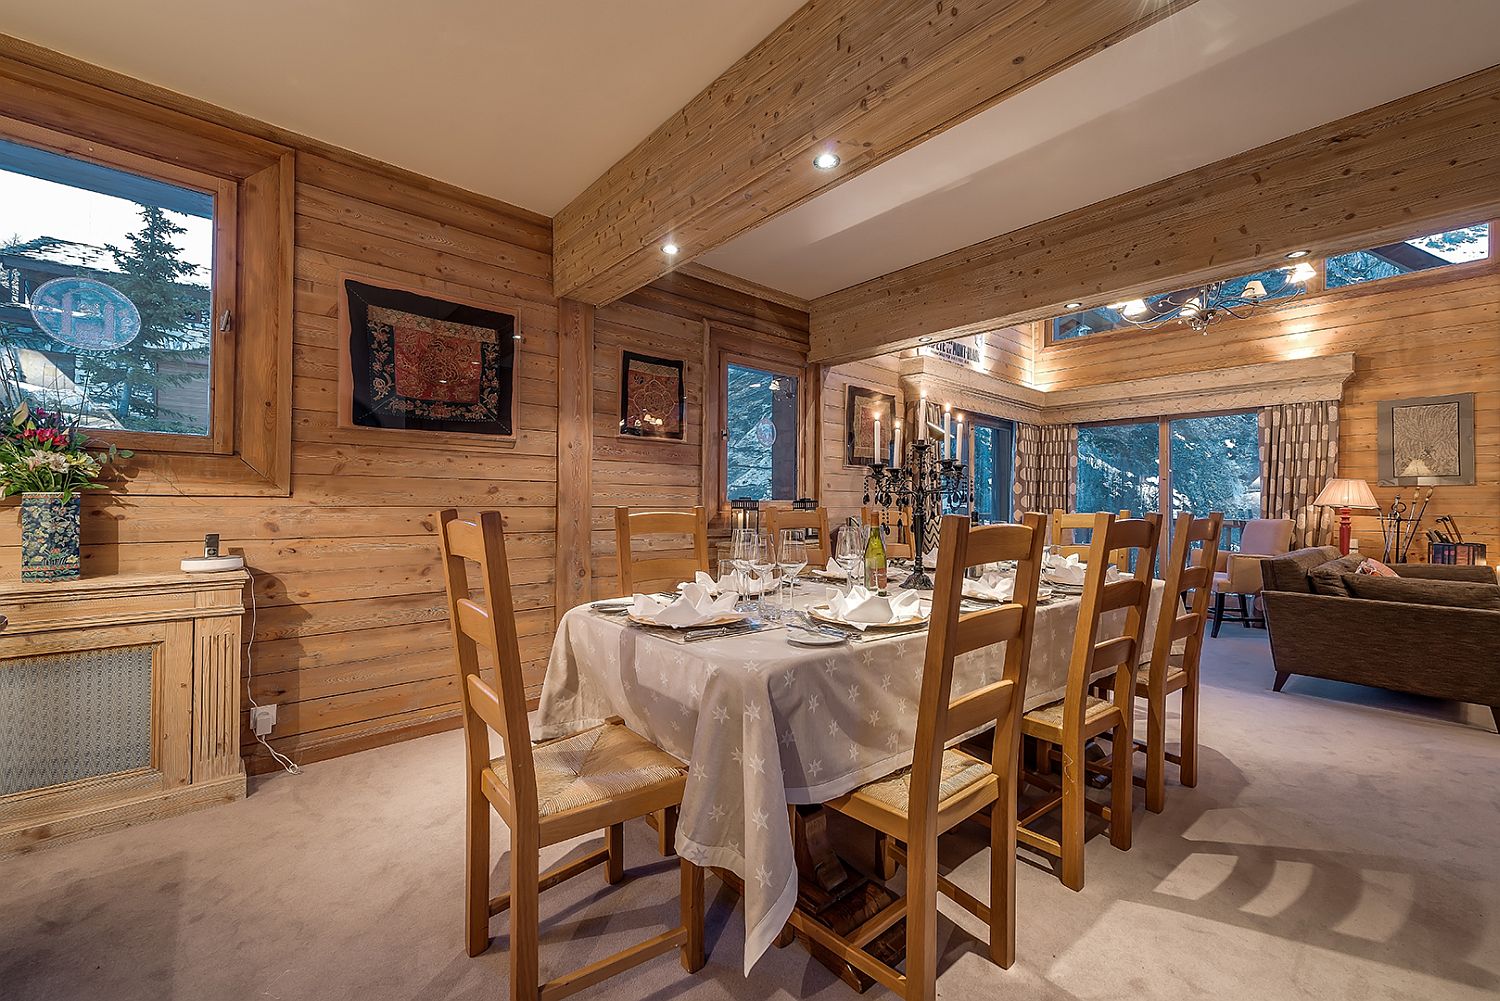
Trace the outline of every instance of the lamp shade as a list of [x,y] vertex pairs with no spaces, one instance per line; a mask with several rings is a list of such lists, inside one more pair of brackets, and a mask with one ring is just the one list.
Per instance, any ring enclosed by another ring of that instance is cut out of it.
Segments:
[[1313,503],[1318,506],[1359,509],[1376,509],[1378,505],[1367,482],[1361,479],[1337,478],[1329,480]]

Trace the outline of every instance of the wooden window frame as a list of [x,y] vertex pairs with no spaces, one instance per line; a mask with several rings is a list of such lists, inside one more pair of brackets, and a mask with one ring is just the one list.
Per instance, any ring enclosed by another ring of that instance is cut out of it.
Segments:
[[146,157],[0,116],[0,138],[13,142],[206,194],[213,199],[213,241],[209,315],[210,349],[209,388],[209,429],[206,435],[87,428],[91,439],[138,451],[166,451],[182,453],[232,454],[234,449],[235,380],[235,324],[223,330],[219,321],[227,309],[234,316],[236,278],[238,273],[237,214],[237,188],[231,181],[180,165]]
[[[209,436],[91,431],[91,436],[130,447],[136,454],[108,484],[112,491],[126,495],[283,496],[290,494],[292,402],[291,372],[295,162],[290,148],[156,103],[147,87],[122,83],[117,90],[62,74],[52,62],[23,59],[8,51],[0,59],[0,137],[211,193],[215,200],[212,390]],[[219,331],[219,319],[227,307],[232,318],[231,330]]]
[[[796,495],[813,496],[813,484],[817,483],[816,428],[817,408],[821,400],[820,367],[808,365],[805,352],[766,341],[764,335],[714,322],[705,322],[705,395],[703,441],[704,464],[702,486],[704,505],[709,510],[711,525],[719,526],[728,521],[727,472],[727,373],[731,362],[798,379],[797,452]],[[795,498],[772,498],[777,503]]]

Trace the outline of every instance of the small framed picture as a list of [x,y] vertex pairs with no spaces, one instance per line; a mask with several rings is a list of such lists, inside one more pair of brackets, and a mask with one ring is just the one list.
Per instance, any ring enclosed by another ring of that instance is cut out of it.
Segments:
[[1377,434],[1378,478],[1380,485],[1473,485],[1476,481],[1474,414],[1474,393],[1447,396],[1381,401],[1377,403]]
[[620,435],[634,438],[680,442],[684,440],[685,412],[685,362],[680,359],[661,358],[623,349],[620,366]]
[[892,421],[895,409],[895,396],[869,388],[849,385],[846,390],[846,465],[872,465],[876,462],[874,421],[878,418],[881,423],[881,437],[884,444],[892,441]]

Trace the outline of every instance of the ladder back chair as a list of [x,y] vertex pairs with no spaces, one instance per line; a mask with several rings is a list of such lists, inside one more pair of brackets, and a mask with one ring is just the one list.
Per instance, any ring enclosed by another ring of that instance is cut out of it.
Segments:
[[[710,572],[706,513],[701,505],[688,510],[636,510],[622,507],[615,510],[616,539],[621,594],[675,589],[683,580],[692,580],[697,571]],[[632,540],[649,536],[685,536],[691,538],[692,557],[685,555],[686,545],[670,555],[642,558],[633,554]]]
[[[1090,545],[1076,544],[1075,530],[1092,529],[1094,512],[1065,512],[1060,509],[1054,509],[1049,520],[1050,542],[1054,552],[1064,557],[1075,555],[1082,559],[1088,559]],[[1125,551],[1116,551],[1110,554],[1112,561],[1122,573],[1129,573],[1129,553]],[[1118,512],[1117,520],[1130,519],[1130,510],[1123,509]]]
[[[1136,519],[1117,520],[1113,514],[1103,512],[1093,515],[1087,570],[1063,699],[1027,712],[1022,719],[1022,733],[1044,744],[1044,760],[1051,761],[1051,747],[1059,747],[1063,766],[1060,785],[1040,776],[1027,775],[1025,780],[1048,791],[1048,797],[1020,818],[1017,835],[1022,844],[1061,859],[1063,884],[1080,891],[1084,883],[1085,812],[1095,812],[1108,822],[1111,843],[1121,850],[1130,849],[1133,788],[1133,745],[1131,739],[1136,674],[1152,590],[1152,556],[1158,541],[1160,520],[1155,513]],[[1087,742],[1105,733],[1111,734],[1111,803],[1107,808],[1086,798]],[[1108,553],[1137,551],[1137,568],[1133,576],[1107,581]],[[1062,807],[1062,837],[1060,842],[1032,830],[1028,825],[1058,807]],[[1127,618],[1121,635],[1099,640],[1100,619],[1110,611],[1125,609]],[[1112,668],[1113,699],[1105,700],[1089,693],[1092,678]]]
[[[1020,713],[1026,685],[1045,527],[1041,514],[1029,514],[1024,524],[971,527],[968,518],[947,515],[941,522],[939,562],[917,716],[912,766],[825,804],[875,830],[882,858],[888,851],[907,866],[906,894],[843,937],[794,910],[791,921],[798,931],[909,1001],[935,999],[937,892],[943,893],[989,925],[991,960],[1005,969],[1013,964],[1015,948],[1015,835]],[[992,843],[990,903],[983,903],[938,873],[938,837],[962,821],[989,811]],[[1013,601],[966,614],[961,611],[964,571],[971,566],[1006,560],[1019,560]],[[1005,643],[1002,679],[952,698],[953,662],[962,654]],[[862,948],[904,917],[907,943],[904,975],[865,952]],[[948,745],[963,735],[987,726],[995,727],[990,763]]]
[[768,536],[779,545],[780,532],[786,530],[817,531],[817,542],[807,541],[809,566],[821,568],[825,566],[834,552],[828,524],[827,509],[821,506],[811,510],[799,510],[773,507],[765,509],[763,513]]
[[[1136,741],[1146,754],[1146,802],[1148,811],[1160,813],[1165,805],[1165,766],[1169,760],[1178,765],[1180,783],[1186,787],[1196,786],[1199,691],[1199,670],[1223,520],[1222,514],[1216,511],[1203,519],[1179,513],[1174,526],[1171,548],[1162,571],[1166,585],[1154,635],[1151,660],[1143,676],[1137,679],[1136,694],[1145,698],[1147,706],[1147,732],[1145,742]],[[1180,755],[1169,755],[1165,748],[1167,695],[1182,691]],[[1178,597],[1191,590],[1186,613],[1168,614],[1179,607]],[[1194,543],[1201,544],[1198,565],[1189,565]],[[1185,643],[1181,655],[1171,650],[1179,639]]]
[[[531,744],[501,515],[496,511],[484,511],[477,521],[460,520],[452,509],[437,513],[466,744],[466,938],[468,955],[477,957],[489,946],[489,918],[509,909],[511,997],[517,1001],[553,1001],[676,948],[688,973],[704,966],[703,870],[684,860],[680,862],[680,925],[619,953],[544,983],[539,979],[540,892],[604,863],[607,884],[623,879],[623,822],[680,804],[687,770],[679,761],[616,721],[554,741]],[[490,809],[494,809],[510,830],[511,891],[490,898]],[[605,846],[579,860],[539,873],[539,850],[596,831],[605,831]],[[484,604],[474,601],[470,593],[468,563],[477,564]],[[486,679],[478,656],[482,646],[494,661],[493,681]],[[490,731],[502,737],[503,757],[491,758]]]
[[[913,559],[915,547],[912,535],[911,509],[905,508],[892,509],[866,506],[861,508],[861,523],[866,526],[879,525],[883,532],[882,539],[888,558]],[[898,539],[897,535],[904,535],[904,539]]]

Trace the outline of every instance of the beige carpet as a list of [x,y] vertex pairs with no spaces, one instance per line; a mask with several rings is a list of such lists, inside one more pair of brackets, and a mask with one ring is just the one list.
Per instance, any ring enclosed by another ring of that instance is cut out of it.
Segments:
[[[1165,815],[1137,814],[1135,848],[1121,854],[1099,836],[1089,842],[1087,887],[1075,895],[1039,867],[1021,866],[1018,966],[1002,973],[952,924],[939,929],[947,950],[938,987],[947,997],[1320,999],[1494,998],[1500,991],[1500,748],[1487,711],[1302,679],[1273,695],[1264,633],[1231,627],[1208,647],[1201,784],[1193,791],[1171,785]],[[461,737],[454,732],[309,767],[302,776],[259,779],[244,803],[0,861],[0,998],[6,999],[492,999],[506,996],[506,918],[494,919],[497,938],[483,958],[467,959],[461,943]],[[607,894],[596,870],[544,895],[543,975],[586,962],[646,935],[675,916],[675,868],[652,855],[652,833],[637,823],[627,839],[635,875]],[[657,999],[855,996],[797,947],[769,953],[747,982],[740,973],[743,930],[733,898],[710,878],[709,966],[692,979],[668,956],[581,995]],[[988,861],[978,837],[963,836],[945,849],[961,883],[983,896]],[[549,850],[544,863],[582,851],[578,845]],[[496,866],[504,873],[503,827],[497,825]]]

